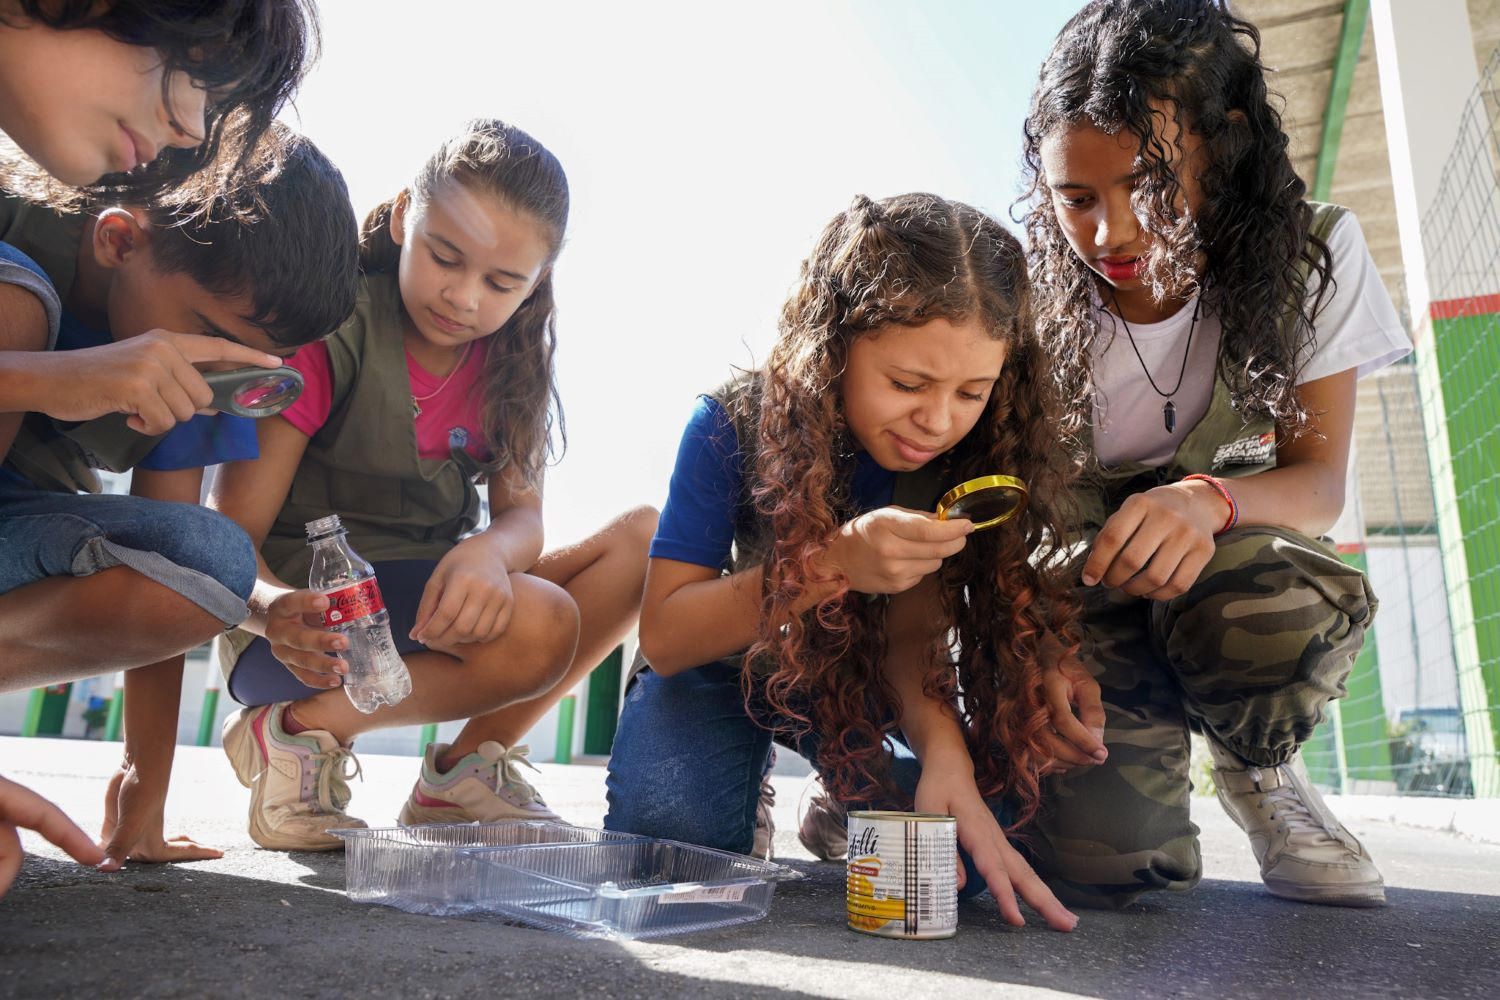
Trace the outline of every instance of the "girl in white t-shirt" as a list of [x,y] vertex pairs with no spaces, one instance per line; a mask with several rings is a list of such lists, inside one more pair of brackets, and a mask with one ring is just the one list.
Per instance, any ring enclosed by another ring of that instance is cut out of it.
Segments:
[[1040,331],[1075,409],[1065,427],[1085,466],[1078,568],[1090,659],[1108,708],[1107,763],[1059,777],[1039,854],[1062,899],[1082,905],[1121,906],[1151,888],[1189,888],[1202,875],[1195,830],[1188,818],[1188,730],[1208,736],[1220,800],[1251,838],[1269,890],[1287,898],[1344,905],[1383,904],[1382,878],[1358,841],[1337,822],[1309,783],[1297,750],[1340,694],[1376,604],[1365,579],[1316,538],[1330,529],[1343,508],[1357,378],[1403,356],[1410,346],[1351,214],[1309,202],[1287,155],[1288,139],[1267,96],[1256,29],[1214,0],[1094,0],[1068,23],[1043,68],[1026,125],[1025,155],[1032,185],[1028,218]]

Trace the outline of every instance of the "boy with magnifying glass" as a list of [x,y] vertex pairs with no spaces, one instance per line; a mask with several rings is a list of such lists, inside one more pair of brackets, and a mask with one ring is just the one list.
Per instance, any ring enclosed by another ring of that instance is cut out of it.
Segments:
[[[208,167],[208,178],[138,204],[67,214],[12,198],[0,199],[0,239],[28,256],[57,290],[63,308],[54,354],[98,348],[162,329],[214,338],[282,357],[331,332],[354,309],[358,234],[343,176],[313,144],[277,123],[260,141],[235,184]],[[0,572],[0,595],[76,583],[76,579],[120,564],[142,573],[231,627],[242,619],[254,565],[250,550],[176,558],[175,538],[214,538],[211,512],[199,507],[204,467],[258,455],[253,420],[225,413],[202,413],[157,436],[139,433],[123,413],[72,424],[33,411],[21,422],[0,469],[8,525],[23,525],[28,505],[40,513],[57,513],[69,495],[100,492],[99,470],[132,472],[131,497],[78,496],[80,519],[118,528],[86,543],[59,531],[50,534],[35,563],[49,571],[47,579],[13,578],[21,569]],[[126,761],[109,788],[103,841],[124,845],[116,860],[169,861],[218,856],[220,852],[161,837],[161,816],[173,752],[183,655],[126,672]],[[102,648],[96,669],[113,670],[132,656],[128,636]],[[83,594],[71,609],[81,622],[110,620],[111,608],[91,606]],[[142,518],[140,499],[166,501],[152,517]],[[127,800],[151,803],[123,818],[115,806]],[[112,837],[117,820],[140,832]],[[204,368],[235,369],[237,362],[218,362]],[[276,376],[278,370],[253,369],[256,377]],[[225,376],[209,372],[211,386]]]

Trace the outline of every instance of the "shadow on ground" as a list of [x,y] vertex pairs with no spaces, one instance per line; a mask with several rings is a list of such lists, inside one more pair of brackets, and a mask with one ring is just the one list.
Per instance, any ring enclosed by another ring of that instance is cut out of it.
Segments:
[[1208,881],[1189,894],[1159,895],[1124,912],[1088,912],[1073,935],[1050,933],[1034,918],[1024,930],[1007,927],[987,897],[962,908],[959,936],[949,941],[898,942],[842,931],[842,868],[794,861],[808,878],[779,887],[770,920],[722,931],[632,943],[581,941],[483,918],[443,920],[345,900],[341,855],[290,855],[303,872],[290,882],[215,873],[206,865],[143,868],[109,876],[49,858],[28,857],[16,886],[0,906],[0,996],[87,996],[471,996],[712,997],[1067,995],[1107,997],[1214,996],[1257,997],[1492,997],[1500,977],[1494,942],[1500,930],[1500,898],[1397,888],[1387,909],[1351,911],[1278,901],[1250,882]]

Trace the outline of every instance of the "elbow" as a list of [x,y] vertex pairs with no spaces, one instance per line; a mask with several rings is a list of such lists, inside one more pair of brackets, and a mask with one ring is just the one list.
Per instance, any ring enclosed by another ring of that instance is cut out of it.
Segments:
[[664,624],[660,624],[643,615],[640,624],[638,639],[641,656],[656,674],[663,676],[672,676],[699,665],[688,660],[682,649],[676,647],[672,640],[673,630]]
[[1319,491],[1319,503],[1314,506],[1311,523],[1301,526],[1305,533],[1314,537],[1326,535],[1338,522],[1345,512],[1347,500],[1346,485],[1344,476],[1330,476],[1323,489]]

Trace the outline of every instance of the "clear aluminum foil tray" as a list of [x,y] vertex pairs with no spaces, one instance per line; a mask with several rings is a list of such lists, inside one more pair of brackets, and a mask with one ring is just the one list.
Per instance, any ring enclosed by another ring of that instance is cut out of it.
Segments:
[[638,838],[629,840],[476,849],[465,852],[480,871],[477,888],[487,909],[519,922],[580,937],[635,939],[719,928],[761,919],[767,914],[777,881],[803,877],[793,869],[741,855],[665,840]]
[[544,844],[590,844],[641,839],[635,836],[541,821],[520,820],[485,824],[448,824],[370,829],[354,828],[331,831],[345,840],[347,894],[352,901],[384,904],[415,913],[446,915],[468,913],[489,908],[481,891],[482,883],[475,863],[465,852],[469,849]]

